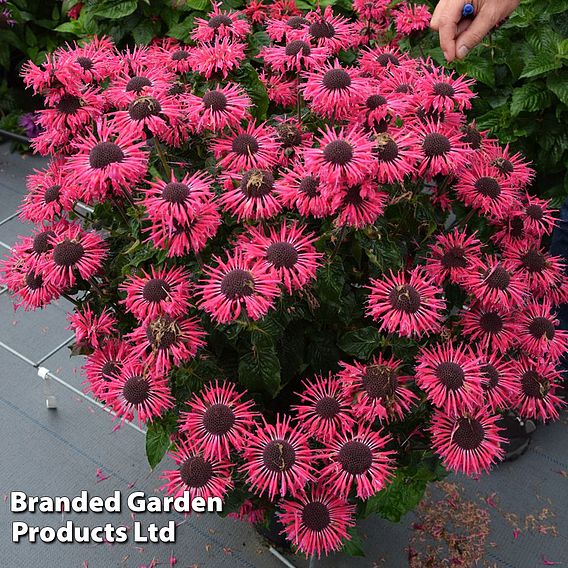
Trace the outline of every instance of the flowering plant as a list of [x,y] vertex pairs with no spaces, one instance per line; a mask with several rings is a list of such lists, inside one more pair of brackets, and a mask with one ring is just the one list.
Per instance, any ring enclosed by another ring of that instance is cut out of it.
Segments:
[[68,320],[76,335],[75,351],[85,354],[85,387],[122,419],[146,423],[148,462],[155,468],[169,448],[176,467],[163,473],[165,492],[223,497],[227,513],[260,524],[275,510],[286,537],[300,553],[319,556],[342,548],[357,553],[355,519],[376,513],[394,521],[418,503],[426,485],[448,469],[477,476],[504,456],[498,413],[513,407],[523,416],[546,420],[558,417],[556,362],[567,346],[567,335],[558,329],[553,307],[568,298],[561,262],[540,248],[555,222],[547,202],[527,193],[533,172],[524,159],[467,123],[464,113],[471,105],[473,82],[399,51],[396,40],[426,27],[429,15],[422,7],[403,4],[387,13],[388,2],[354,2],[357,20],[351,21],[327,8],[302,13],[286,0],[268,6],[253,1],[243,13],[215,7],[206,18],[198,18],[186,45],[168,39],[120,51],[105,37],[58,50],[40,66],[27,65],[24,81],[47,101],[39,119],[44,131],[32,141],[37,152],[53,157],[47,168],[32,175],[20,215],[38,225],[31,235],[19,240],[3,267],[4,280],[23,309],[39,308],[64,295],[76,305]]

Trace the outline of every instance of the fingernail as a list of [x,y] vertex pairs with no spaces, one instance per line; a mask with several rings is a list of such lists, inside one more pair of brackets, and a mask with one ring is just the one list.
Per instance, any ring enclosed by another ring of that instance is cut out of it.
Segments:
[[463,45],[458,48],[457,53],[458,58],[462,59],[466,57],[469,51],[468,47],[464,45]]
[[445,51],[443,51],[444,58],[445,58],[447,62],[449,60],[448,55],[449,54]]

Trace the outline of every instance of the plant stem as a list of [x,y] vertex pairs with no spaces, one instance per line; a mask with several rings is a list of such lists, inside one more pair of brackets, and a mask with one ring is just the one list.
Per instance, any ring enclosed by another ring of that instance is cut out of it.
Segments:
[[333,252],[329,259],[330,264],[331,264],[344,240],[347,232],[347,225],[343,225],[342,229],[341,230],[340,235],[336,244]]
[[154,139],[154,143],[159,157],[163,167],[166,175],[168,179],[171,177],[171,169],[167,162],[163,149],[159,141],[155,138]]
[[61,293],[61,297],[65,298],[67,300],[73,304],[77,307],[79,306],[79,302],[67,294],[65,293]]
[[297,116],[299,125],[301,126],[302,122],[302,97],[300,87],[300,79],[298,75],[297,80]]

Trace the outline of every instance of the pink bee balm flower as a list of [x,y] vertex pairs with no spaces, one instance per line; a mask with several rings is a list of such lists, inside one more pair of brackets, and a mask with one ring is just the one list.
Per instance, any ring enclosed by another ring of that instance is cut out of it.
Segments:
[[213,12],[210,12],[207,19],[201,18],[195,18],[194,22],[195,28],[191,34],[193,39],[199,42],[209,42],[217,38],[227,38],[237,40],[245,40],[250,33],[251,27],[248,21],[239,17],[243,14],[239,12],[220,10],[221,3],[213,3]]
[[559,359],[568,352],[568,332],[558,328],[560,322],[553,313],[551,304],[547,301],[540,302],[532,300],[520,310],[517,315],[518,331],[516,335],[520,347],[522,351],[535,358],[544,357],[554,360]]
[[307,556],[320,558],[322,553],[326,556],[330,553],[337,552],[343,547],[344,542],[351,539],[347,529],[355,525],[355,505],[350,504],[347,500],[338,498],[333,490],[319,485],[305,495],[300,497],[296,500],[285,499],[280,502],[280,512],[276,513],[284,528],[283,532],[288,540],[301,552]]
[[531,418],[545,421],[558,419],[559,415],[558,409],[567,404],[555,394],[556,386],[561,380],[561,376],[555,367],[555,363],[545,359],[534,360],[524,356],[512,362],[518,386],[512,394],[515,407],[523,418]]
[[185,440],[179,439],[176,443],[173,451],[168,454],[175,461],[176,469],[164,471],[160,477],[167,481],[160,489],[170,495],[177,497],[181,496],[188,490],[191,499],[198,497],[206,499],[214,497],[224,499],[226,495],[233,487],[231,476],[231,469],[233,464],[226,460],[220,460],[213,458],[205,458],[200,451]]
[[279,295],[278,280],[274,274],[268,272],[268,268],[265,262],[260,261],[250,264],[241,251],[236,251],[226,262],[217,257],[213,257],[217,264],[215,268],[207,266],[203,268],[207,278],[202,279],[198,286],[201,298],[200,307],[210,314],[213,319],[220,323],[228,323],[237,319],[243,310],[250,319],[256,320],[265,315],[274,304],[275,300]]
[[263,169],[269,169],[276,164],[277,158],[276,154],[278,147],[276,133],[273,127],[263,123],[257,125],[254,121],[250,121],[246,128],[239,127],[228,136],[221,137],[213,142],[213,151],[216,158],[219,162],[219,166],[226,169],[232,173],[236,173],[242,170],[249,170],[254,168]]
[[310,102],[310,107],[312,111],[321,116],[330,117],[341,120],[349,117],[356,112],[356,108],[367,98],[368,90],[367,81],[361,75],[359,69],[342,67],[337,59],[333,64],[320,65],[316,71],[306,73],[307,80],[303,88],[303,94],[305,99]]
[[191,64],[194,70],[198,72],[208,80],[219,76],[223,79],[226,79],[229,73],[237,68],[246,56],[245,52],[246,44],[238,41],[233,41],[227,37],[223,38],[216,38],[211,42],[200,44],[193,51],[191,57]]
[[331,6],[327,6],[323,12],[320,8],[307,14],[307,18],[310,24],[307,30],[309,39],[320,47],[326,48],[331,54],[335,54],[342,50],[347,50],[352,45],[354,36],[354,26],[345,17],[333,14],[333,10]]
[[450,343],[436,345],[430,348],[422,348],[417,358],[416,375],[416,384],[425,391],[429,400],[439,408],[452,415],[456,415],[462,412],[474,410],[480,406],[483,401],[482,376],[480,369],[479,359],[464,345],[455,346]]
[[332,204],[332,210],[337,211],[337,216],[335,220],[335,224],[340,227],[349,226],[359,229],[372,224],[376,222],[379,217],[383,215],[389,194],[379,189],[379,185],[375,182],[368,179],[358,183],[337,188]]
[[[159,67],[155,65],[149,66],[142,64],[140,58],[141,54],[140,47],[137,45],[136,50],[133,54],[135,61],[126,63],[128,70],[122,72],[110,83],[109,87],[105,92],[108,101],[115,107],[121,109],[125,109],[132,101],[138,97],[142,97],[152,90],[167,91],[170,83],[174,77],[173,73],[169,71],[163,66]],[[132,66],[138,69],[132,70]],[[141,49],[149,49],[145,47]]]
[[363,20],[370,20],[381,21],[385,18],[387,9],[390,3],[389,0],[378,0],[373,2],[369,0],[353,0],[353,9],[359,16]]
[[487,159],[504,177],[509,178],[513,186],[523,188],[530,184],[535,174],[534,169],[529,166],[520,153],[511,154],[509,145],[503,146],[496,140],[488,140],[488,142],[484,147],[484,151]]
[[291,409],[295,411],[298,423],[302,425],[303,429],[319,441],[328,441],[334,438],[340,432],[352,429],[354,422],[351,412],[351,400],[346,394],[337,378],[330,374],[326,377],[317,375],[311,380],[306,380],[302,382],[304,389],[303,393],[298,393],[300,397],[300,404],[293,405]]
[[75,340],[78,345],[82,345],[94,348],[99,348],[108,337],[114,335],[117,331],[116,326],[117,322],[115,317],[104,307],[100,315],[96,315],[88,304],[73,313],[68,314],[67,318],[70,324],[68,329],[72,329],[75,333]]
[[237,392],[233,383],[216,381],[208,384],[198,393],[194,393],[192,399],[187,403],[191,410],[181,413],[181,420],[180,431],[186,434],[189,443],[202,449],[204,458],[228,458],[232,450],[241,450],[244,445],[245,439],[254,424],[257,413],[252,410],[253,402],[243,399],[244,394]]
[[[381,80],[385,75],[385,71],[392,73],[392,71],[408,61],[408,57],[400,51],[397,47],[391,46],[378,46],[361,52],[359,62],[362,72],[370,76]],[[416,78],[415,73],[412,77]]]
[[160,315],[147,320],[127,336],[133,345],[133,352],[136,356],[157,373],[163,375],[167,374],[173,366],[178,366],[195,356],[199,348],[205,344],[204,340],[206,333],[199,325],[197,318],[174,318],[168,315]]
[[305,26],[309,25],[308,19],[300,15],[294,15],[290,17],[281,19],[271,19],[267,22],[266,29],[267,34],[273,41],[280,42],[286,40],[287,43],[292,40],[304,37],[305,35]]
[[378,165],[378,173],[377,178],[380,183],[388,183],[403,182],[405,177],[415,174],[415,165],[420,161],[420,154],[418,146],[418,139],[411,131],[403,130],[390,130],[387,132],[379,133],[374,136],[374,140],[373,153]]
[[186,313],[190,303],[189,275],[182,267],[174,267],[170,268],[163,266],[157,269],[152,265],[150,274],[145,271],[138,275],[131,276],[121,284],[120,289],[126,292],[126,298],[120,302],[125,304],[127,310],[133,314],[137,319],[141,321],[163,315],[174,317],[180,316]]
[[314,453],[308,445],[308,436],[298,427],[290,427],[290,418],[277,416],[275,426],[264,421],[249,437],[243,451],[244,464],[239,469],[245,476],[253,491],[261,497],[266,493],[271,501],[278,495],[283,496],[289,493],[294,496],[302,494],[307,483],[313,481],[314,459]]
[[470,235],[455,228],[452,232],[437,236],[435,242],[430,247],[431,255],[426,261],[425,267],[427,272],[437,285],[442,285],[446,279],[455,284],[459,284],[469,271],[468,264],[473,258],[478,258],[481,253],[481,243],[475,235]]
[[428,111],[433,109],[439,111],[451,112],[457,108],[461,111],[471,108],[471,99],[475,96],[470,88],[475,82],[470,79],[466,79],[462,76],[455,77],[453,72],[448,73],[445,69],[432,67],[430,71],[424,73],[416,82],[416,92],[422,106]]
[[64,289],[75,285],[78,277],[87,280],[95,275],[101,268],[107,254],[107,245],[103,238],[94,232],[83,230],[79,224],[71,224],[64,230],[49,237],[50,250],[38,266],[41,270],[44,278],[59,288]]
[[431,427],[432,437],[432,443],[436,451],[441,457],[445,466],[449,469],[471,476],[479,474],[490,469],[491,465],[501,460],[504,455],[504,451],[501,447],[505,440],[498,434],[500,430],[496,423],[500,416],[488,414],[484,408],[472,413],[467,413],[455,415],[449,415],[438,409],[434,414]]
[[343,385],[346,392],[353,401],[353,414],[372,424],[376,418],[387,423],[396,420],[402,420],[417,400],[417,396],[407,387],[410,377],[401,375],[400,371],[402,363],[394,358],[383,358],[382,354],[373,358],[369,364],[363,364],[356,361],[351,364],[341,362],[342,370],[338,373],[338,377]]
[[399,35],[406,36],[413,34],[415,32],[423,31],[429,27],[431,16],[428,6],[421,4],[409,4],[405,2],[399,4],[393,13],[395,26],[396,30]]
[[242,247],[244,254],[251,262],[264,261],[277,276],[290,295],[295,290],[299,290],[315,279],[317,269],[321,264],[322,254],[316,251],[313,244],[317,237],[312,234],[306,234],[304,227],[299,227],[295,222],[290,225],[283,224],[278,228],[270,227],[268,235],[264,229],[251,227],[247,233],[248,241],[243,242]]
[[337,437],[326,444],[321,452],[322,458],[326,459],[327,463],[321,470],[319,479],[323,481],[328,489],[332,489],[339,498],[347,498],[352,488],[355,488],[356,497],[365,500],[371,497],[386,486],[392,476],[394,469],[393,457],[395,452],[384,450],[385,446],[391,441],[391,437],[371,430],[370,425],[366,426],[359,424],[357,429]]
[[285,46],[272,46],[266,47],[262,50],[261,54],[265,62],[276,72],[283,74],[287,72],[298,72],[306,70],[310,70],[321,67],[326,61],[328,56],[328,52],[325,48],[312,46],[307,42],[300,39],[294,39],[288,41]]
[[372,155],[372,143],[365,133],[355,127],[348,130],[342,129],[338,134],[327,125],[319,142],[319,148],[310,148],[305,151],[305,164],[307,169],[312,172],[312,175],[316,174],[326,183],[335,184],[340,181],[353,184],[360,182],[373,172],[375,165]]
[[298,84],[296,79],[287,79],[285,75],[284,76],[278,73],[271,74],[263,71],[259,74],[259,78],[264,85],[270,100],[276,104],[285,107],[291,107],[297,102],[297,96]]
[[165,378],[150,375],[144,365],[133,360],[124,364],[116,375],[113,375],[107,386],[106,392],[100,394],[106,403],[123,422],[127,420],[132,421],[136,415],[138,424],[150,421],[160,416],[167,410],[174,406],[174,401]]
[[247,522],[253,525],[255,525],[264,521],[266,510],[261,507],[257,507],[250,499],[245,499],[238,511],[229,513],[227,517]]
[[148,164],[148,154],[144,147],[144,141],[137,141],[137,132],[131,128],[118,129],[113,123],[106,121],[98,122],[96,132],[89,132],[79,137],[73,143],[76,152],[66,160],[64,170],[69,176],[72,182],[79,184],[78,197],[88,203],[105,198],[110,189],[119,195],[121,191],[130,193],[132,186],[142,179],[146,175]]
[[380,329],[406,337],[421,336],[427,333],[438,331],[443,318],[442,311],[445,306],[444,300],[440,299],[441,289],[435,286],[420,268],[416,268],[409,273],[402,272],[395,274],[391,271],[389,276],[384,275],[379,279],[371,280],[369,288],[370,292],[368,303],[367,314],[376,320],[381,320]]
[[515,374],[512,368],[510,361],[505,358],[494,353],[489,353],[481,349],[477,349],[476,354],[479,358],[480,366],[483,382],[482,387],[484,391],[485,399],[487,405],[492,412],[509,409],[513,403],[512,396],[517,387]]

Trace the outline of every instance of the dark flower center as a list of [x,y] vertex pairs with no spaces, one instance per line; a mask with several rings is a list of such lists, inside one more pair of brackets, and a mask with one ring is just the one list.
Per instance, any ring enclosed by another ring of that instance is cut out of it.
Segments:
[[125,90],[128,92],[134,92],[138,94],[142,91],[144,87],[152,86],[152,82],[149,78],[139,76],[135,76],[130,79],[127,84]]
[[200,456],[194,456],[186,459],[181,466],[179,470],[180,476],[181,479],[186,486],[194,488],[200,488],[205,486],[213,476],[213,468],[210,462],[205,460]]
[[66,239],[64,241],[56,245],[53,252],[53,260],[56,265],[66,267],[72,266],[78,263],[84,255],[84,249],[82,244]]
[[172,60],[175,61],[179,61],[187,59],[190,55],[188,51],[182,50],[176,50],[172,55]]
[[162,109],[158,100],[152,97],[144,97],[131,102],[128,109],[130,117],[134,120],[139,121],[151,116],[158,116]]
[[482,385],[486,391],[491,390],[496,387],[499,381],[500,376],[499,372],[496,367],[490,364],[485,364],[480,367],[480,370],[484,379],[487,380]]
[[90,150],[89,159],[90,166],[95,169],[101,169],[113,163],[118,163],[122,162],[125,156],[121,148],[116,144],[109,141],[105,141],[96,145]]
[[324,159],[328,162],[333,164],[342,166],[347,164],[353,159],[353,148],[346,140],[334,140],[326,145],[323,151]]
[[167,281],[159,278],[152,278],[143,287],[142,295],[145,300],[151,303],[157,303],[167,299],[171,290],[170,286]]
[[279,136],[279,140],[284,148],[293,148],[299,146],[302,142],[302,133],[300,129],[295,126],[287,124],[282,124],[277,127],[277,131]]
[[512,238],[516,238],[518,239],[523,237],[525,233],[524,226],[524,219],[520,216],[515,216],[510,220],[509,227],[509,231]]
[[319,181],[312,176],[305,176],[301,181],[299,185],[299,191],[305,194],[311,198],[317,197],[319,194]]
[[352,475],[360,475],[368,471],[372,464],[373,460],[371,449],[364,443],[356,440],[352,440],[345,443],[338,452],[338,459],[344,471]]
[[549,340],[554,339],[555,333],[555,327],[553,323],[550,319],[543,317],[535,317],[529,325],[529,331],[532,336],[537,339],[540,339],[544,337]]
[[150,390],[150,384],[143,376],[133,376],[126,381],[123,387],[123,395],[127,402],[134,405],[139,405],[149,398]]
[[335,29],[331,23],[323,21],[319,21],[311,24],[309,28],[309,32],[311,36],[317,39],[327,38],[328,39],[335,37]]
[[399,66],[400,64],[399,59],[395,56],[393,54],[387,53],[382,53],[384,54],[379,54],[376,58],[376,62],[383,67],[386,67],[389,63],[395,66]]
[[367,109],[374,110],[388,103],[384,96],[376,94],[373,94],[367,98],[366,103]]
[[176,81],[171,86],[168,91],[168,94],[173,96],[178,95],[185,93],[186,90],[184,84],[180,82]]
[[421,298],[419,292],[413,286],[407,285],[402,285],[393,288],[389,295],[389,301],[393,309],[409,313],[416,313],[421,306]]
[[509,273],[503,266],[499,265],[493,269],[487,271],[484,275],[484,279],[487,286],[492,289],[506,290],[510,283],[511,278]]
[[493,177],[484,176],[476,180],[474,185],[479,194],[485,197],[488,197],[494,200],[498,198],[501,193],[501,188],[499,182]]
[[433,108],[427,111],[424,107],[419,107],[416,111],[416,116],[421,122],[426,123],[428,119],[430,119],[435,122],[443,123],[445,120],[445,111],[439,111]]
[[269,471],[276,472],[283,472],[291,469],[294,465],[296,461],[296,453],[291,443],[284,440],[279,439],[268,442],[263,451],[263,464]]
[[348,73],[341,69],[332,69],[327,71],[323,77],[322,82],[325,88],[329,90],[341,90],[345,89],[351,85],[351,79]]
[[47,230],[37,234],[34,238],[32,247],[33,251],[37,254],[43,254],[47,252],[52,248],[50,244],[50,238],[55,236],[55,232],[51,230]]
[[382,134],[377,137],[376,143],[376,147],[375,152],[379,160],[385,162],[393,162],[399,155],[399,151],[398,146],[394,139],[390,135],[386,134]]
[[550,383],[546,378],[542,377],[534,370],[531,369],[524,372],[521,378],[521,385],[523,392],[527,397],[531,398],[544,399],[550,390]]
[[86,71],[92,69],[94,65],[94,63],[90,58],[82,56],[78,56],[80,57],[77,57],[76,62]]
[[216,436],[221,436],[230,431],[234,424],[236,419],[235,414],[228,405],[218,403],[208,407],[203,416],[203,426],[206,431]]
[[252,169],[244,174],[241,179],[240,186],[243,193],[248,197],[255,198],[259,198],[270,194],[273,189],[274,183],[274,178],[271,172],[266,170]]
[[58,201],[60,194],[61,186],[59,185],[55,185],[46,189],[44,193],[44,202],[47,204],[56,201]]
[[291,16],[287,21],[287,26],[293,29],[301,29],[302,26],[308,24],[308,20],[300,16]]
[[75,114],[77,110],[81,107],[81,101],[79,97],[70,94],[66,94],[62,96],[57,105],[57,109],[64,114]]
[[252,295],[254,291],[254,278],[248,271],[240,269],[233,269],[225,275],[221,283],[221,293],[228,299],[233,300]]
[[514,172],[514,167],[512,163],[508,159],[502,158],[496,158],[492,163],[502,174],[507,176]]
[[162,350],[166,350],[176,343],[181,332],[179,325],[168,316],[161,316],[149,323],[146,328],[146,336],[148,341],[152,347]]
[[489,311],[482,314],[479,319],[479,324],[482,330],[487,333],[492,334],[497,334],[501,332],[503,328],[503,319],[501,315],[497,312],[493,311]]
[[397,375],[394,369],[386,365],[368,365],[361,378],[363,386],[370,398],[377,399],[383,399],[392,398],[396,392],[397,384]]
[[542,219],[544,215],[544,211],[542,207],[538,205],[529,205],[525,210],[527,216],[535,220],[540,220]]
[[175,203],[179,204],[184,202],[187,198],[190,192],[190,190],[188,186],[182,183],[176,182],[171,182],[166,184],[162,190],[161,197],[166,201],[170,203]]
[[447,154],[451,149],[451,144],[449,139],[445,136],[439,133],[433,132],[435,133],[430,133],[425,136],[422,145],[426,156],[430,158]]
[[232,142],[232,151],[238,155],[245,156],[249,156],[255,153],[259,150],[259,143],[255,137],[247,133],[243,133],[235,137]]
[[441,262],[442,266],[446,269],[457,268],[465,268],[467,264],[465,254],[465,250],[461,247],[455,246],[448,249],[441,258]]
[[408,94],[412,93],[412,89],[411,85],[404,83],[399,85],[398,85],[395,90],[396,93],[407,94]]
[[433,91],[435,95],[446,97],[453,97],[455,94],[455,90],[451,84],[444,82],[438,82],[433,85]]
[[435,375],[446,388],[453,391],[460,389],[464,383],[465,375],[461,366],[454,362],[448,361],[439,364],[435,370]]
[[301,40],[294,40],[287,44],[285,50],[285,56],[296,56],[301,52],[302,56],[306,57],[310,55],[311,51],[311,47],[305,42]]
[[357,185],[353,185],[348,187],[346,192],[343,198],[343,205],[351,205],[357,207],[363,203],[363,199],[361,196],[361,185],[359,184]]
[[111,381],[118,373],[120,369],[118,362],[113,360],[114,361],[109,361],[105,362],[100,371],[101,379],[107,382]]
[[475,128],[469,125],[462,128],[463,135],[460,140],[464,143],[468,144],[472,149],[480,149],[482,141],[482,136],[479,131]]
[[25,277],[25,282],[27,287],[31,290],[37,290],[41,288],[43,284],[43,279],[41,274],[37,274],[32,271],[28,271]]
[[335,417],[340,411],[341,407],[338,401],[332,397],[328,396],[324,397],[317,401],[315,408],[316,413],[323,418],[329,420]]
[[546,257],[541,253],[537,250],[531,249],[525,254],[521,258],[522,263],[527,270],[532,273],[538,272],[542,272],[547,266]]
[[485,438],[485,434],[483,426],[479,421],[472,418],[461,417],[457,422],[457,427],[453,434],[453,442],[459,447],[464,450],[473,450],[479,447]]
[[284,268],[291,269],[297,262],[299,257],[298,252],[292,244],[288,242],[274,242],[267,248],[266,255],[266,260],[277,269]]
[[224,93],[220,91],[216,90],[211,90],[204,94],[202,101],[205,108],[208,108],[215,112],[219,112],[225,110],[227,106],[227,99]]
[[324,503],[316,501],[305,504],[301,514],[303,524],[309,531],[320,532],[327,528],[330,525],[331,519],[328,507]]
[[232,26],[232,21],[230,17],[224,14],[219,14],[214,16],[209,20],[208,24],[209,28],[218,29],[221,25],[229,27]]

